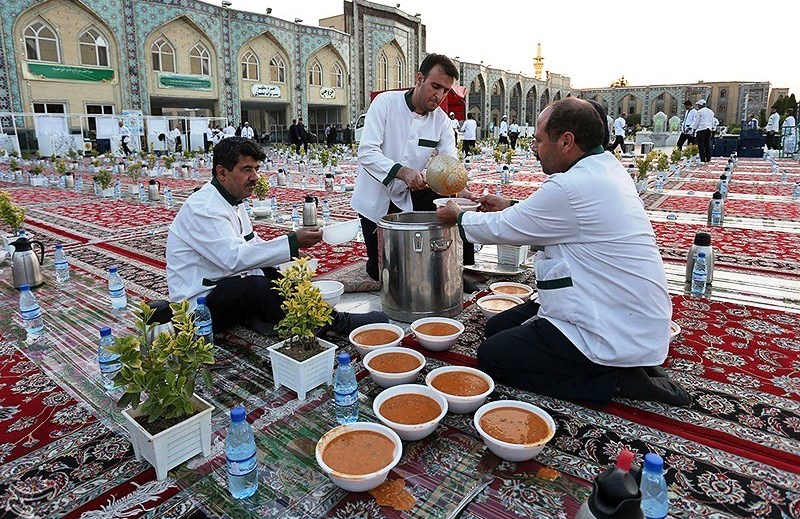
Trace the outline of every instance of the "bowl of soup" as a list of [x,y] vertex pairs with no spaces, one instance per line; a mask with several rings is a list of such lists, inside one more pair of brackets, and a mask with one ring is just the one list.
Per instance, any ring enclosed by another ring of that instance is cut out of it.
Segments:
[[402,384],[384,390],[375,399],[373,403],[373,411],[380,421],[397,433],[402,440],[411,441],[422,439],[432,433],[442,418],[446,415],[448,408],[447,400],[438,392],[426,386],[418,384]]
[[444,351],[453,347],[465,329],[464,325],[457,320],[441,317],[429,317],[416,320],[411,324],[410,328],[415,335],[420,345],[431,351]]
[[529,300],[534,293],[534,289],[530,286],[522,283],[510,282],[498,282],[490,284],[489,288],[494,295],[509,295],[517,297],[525,301]]
[[459,207],[461,209],[465,211],[476,211],[480,205],[479,203],[467,198],[462,198],[454,197],[452,198],[439,198],[434,200],[434,204],[435,204],[437,208],[444,206],[451,201],[456,203]]
[[521,298],[512,295],[498,294],[493,294],[482,297],[478,299],[477,304],[481,310],[485,318],[490,318],[502,312],[512,308],[524,302]]
[[404,330],[399,326],[389,323],[373,323],[356,328],[349,334],[349,341],[363,357],[371,351],[381,348],[397,346],[405,335]]
[[386,347],[369,352],[363,359],[363,363],[372,378],[378,386],[386,388],[401,384],[407,384],[413,382],[424,367],[426,363],[424,355],[412,349],[403,347]]
[[380,424],[364,422],[357,422],[333,428],[322,436],[316,446],[316,460],[320,467],[336,485],[349,492],[364,492],[374,489],[385,481],[391,469],[399,462],[402,455],[402,444],[399,436],[389,428]]
[[474,418],[474,424],[490,451],[505,460],[515,462],[527,461],[538,455],[555,434],[555,423],[551,416],[544,410],[532,404],[526,402],[510,400],[502,400],[489,403],[482,406],[476,411]]
[[473,412],[480,407],[494,390],[495,386],[491,377],[480,370],[468,367],[452,366],[445,366],[429,371],[425,381],[428,386],[442,394],[448,402],[448,411],[457,414],[465,414]]

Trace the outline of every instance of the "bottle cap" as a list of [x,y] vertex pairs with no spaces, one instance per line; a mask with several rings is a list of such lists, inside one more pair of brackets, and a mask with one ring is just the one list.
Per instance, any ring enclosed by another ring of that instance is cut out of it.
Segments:
[[204,296],[199,296],[197,299],[197,304],[200,305],[205,305],[206,303],[206,297]]
[[314,203],[314,199],[312,195],[310,195],[306,194],[304,202],[307,203]]
[[30,289],[30,288],[28,284],[24,284],[20,286],[20,291],[29,291]]
[[110,336],[112,332],[110,327],[103,327],[99,329],[100,337],[105,337]]
[[715,191],[712,196],[712,199],[716,200],[720,200],[722,199],[722,195],[719,191]]
[[117,272],[117,268],[116,266],[112,266],[110,267],[109,268],[109,273],[115,273]]
[[654,453],[648,453],[645,457],[645,470],[652,472],[663,472],[663,460],[658,454]]
[[351,360],[349,354],[345,352],[343,352],[338,355],[337,360],[340,365],[349,365]]
[[64,246],[60,243],[56,243],[56,246],[55,246],[57,250],[61,250],[63,247]]
[[701,246],[711,246],[711,237],[709,233],[703,232],[698,232],[695,236],[694,241],[694,245]]
[[244,407],[238,406],[231,409],[230,414],[232,422],[236,423],[244,421],[246,417],[246,411]]

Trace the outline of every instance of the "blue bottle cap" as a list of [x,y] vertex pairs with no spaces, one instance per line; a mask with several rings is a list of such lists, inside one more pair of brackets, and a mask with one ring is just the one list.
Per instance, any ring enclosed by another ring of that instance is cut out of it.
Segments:
[[63,245],[60,243],[56,243],[56,246],[55,246],[57,250],[59,250],[63,248]]
[[351,360],[349,354],[345,352],[343,352],[338,355],[337,360],[340,365],[349,365]]
[[106,337],[111,335],[112,331],[110,327],[103,327],[99,329],[100,335],[100,337]]
[[206,303],[206,297],[204,296],[199,296],[197,299],[197,304],[200,305],[205,305]]
[[19,287],[20,289],[20,291],[29,291],[30,289],[30,288],[28,284],[24,284]]
[[246,417],[246,411],[244,407],[238,406],[231,409],[230,414],[232,422],[236,423],[244,421]]
[[663,460],[658,454],[654,453],[648,453],[645,457],[645,470],[652,472],[663,472]]
[[110,267],[109,268],[109,273],[115,273],[117,272],[117,268],[116,266],[112,266]]

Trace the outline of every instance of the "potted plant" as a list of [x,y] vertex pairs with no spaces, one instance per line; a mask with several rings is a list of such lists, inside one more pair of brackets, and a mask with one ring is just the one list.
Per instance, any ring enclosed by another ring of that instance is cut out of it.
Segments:
[[26,209],[15,205],[7,191],[0,191],[0,220],[4,225],[5,231],[2,235],[4,249],[7,250],[10,243],[16,240],[18,230],[21,226],[24,220]]
[[[196,327],[187,301],[170,304],[173,314],[171,320],[175,333],[162,332],[150,340],[148,323],[154,312],[145,302],[141,303],[135,319],[137,334],[117,339],[110,350],[119,354],[120,370],[114,379],[114,386],[124,388],[124,393],[118,403],[119,408],[133,407],[122,411],[127,423],[127,427],[137,460],[144,459],[154,466],[159,481],[165,479],[169,470],[200,453],[208,457],[211,452],[211,413],[214,407],[194,393],[197,374],[202,376],[207,386],[211,387],[211,376],[206,366],[214,363],[212,345],[196,335]],[[143,394],[148,396],[142,401]]]
[[332,322],[331,308],[323,299],[319,289],[312,284],[311,279],[313,272],[306,264],[308,258],[301,258],[281,272],[280,279],[275,280],[275,289],[285,298],[282,307],[286,315],[276,326],[279,337],[285,340],[268,348],[271,362],[274,382],[276,389],[283,385],[295,391],[300,400],[305,400],[307,392],[324,383],[331,385],[336,345],[316,337],[315,333],[323,326]]
[[170,155],[166,155],[164,159],[164,165],[167,171],[163,174],[166,176],[172,176],[174,172],[172,168],[174,163],[176,159]]
[[31,165],[29,169],[30,177],[30,182],[32,186],[44,186],[47,180],[42,174],[44,170],[44,166],[40,163],[36,163]]
[[96,174],[94,178],[98,185],[100,191],[100,195],[104,197],[114,197],[113,179],[109,170],[102,167]]
[[650,169],[651,165],[650,159],[647,157],[636,158],[636,164],[638,171],[636,178],[636,187],[638,192],[642,193],[646,192],[648,187],[647,182],[647,175]]
[[129,164],[126,170],[126,174],[131,180],[130,191],[133,196],[138,196],[139,183],[141,178],[142,164],[137,162]]
[[257,180],[253,190],[253,194],[256,198],[253,204],[253,214],[258,217],[270,215],[271,211],[270,201],[266,199],[269,197],[269,184],[266,178],[262,174]]

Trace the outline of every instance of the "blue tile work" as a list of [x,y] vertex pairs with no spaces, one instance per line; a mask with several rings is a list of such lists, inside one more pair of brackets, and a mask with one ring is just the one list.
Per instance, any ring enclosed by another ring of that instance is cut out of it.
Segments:
[[386,43],[396,40],[406,60],[407,76],[411,78],[411,71],[417,68],[417,42],[414,34],[393,25],[387,25],[383,19],[371,16],[364,16],[364,44],[365,54],[364,58],[365,64],[364,69],[366,77],[367,92],[377,90],[375,67],[375,62],[379,51]]

